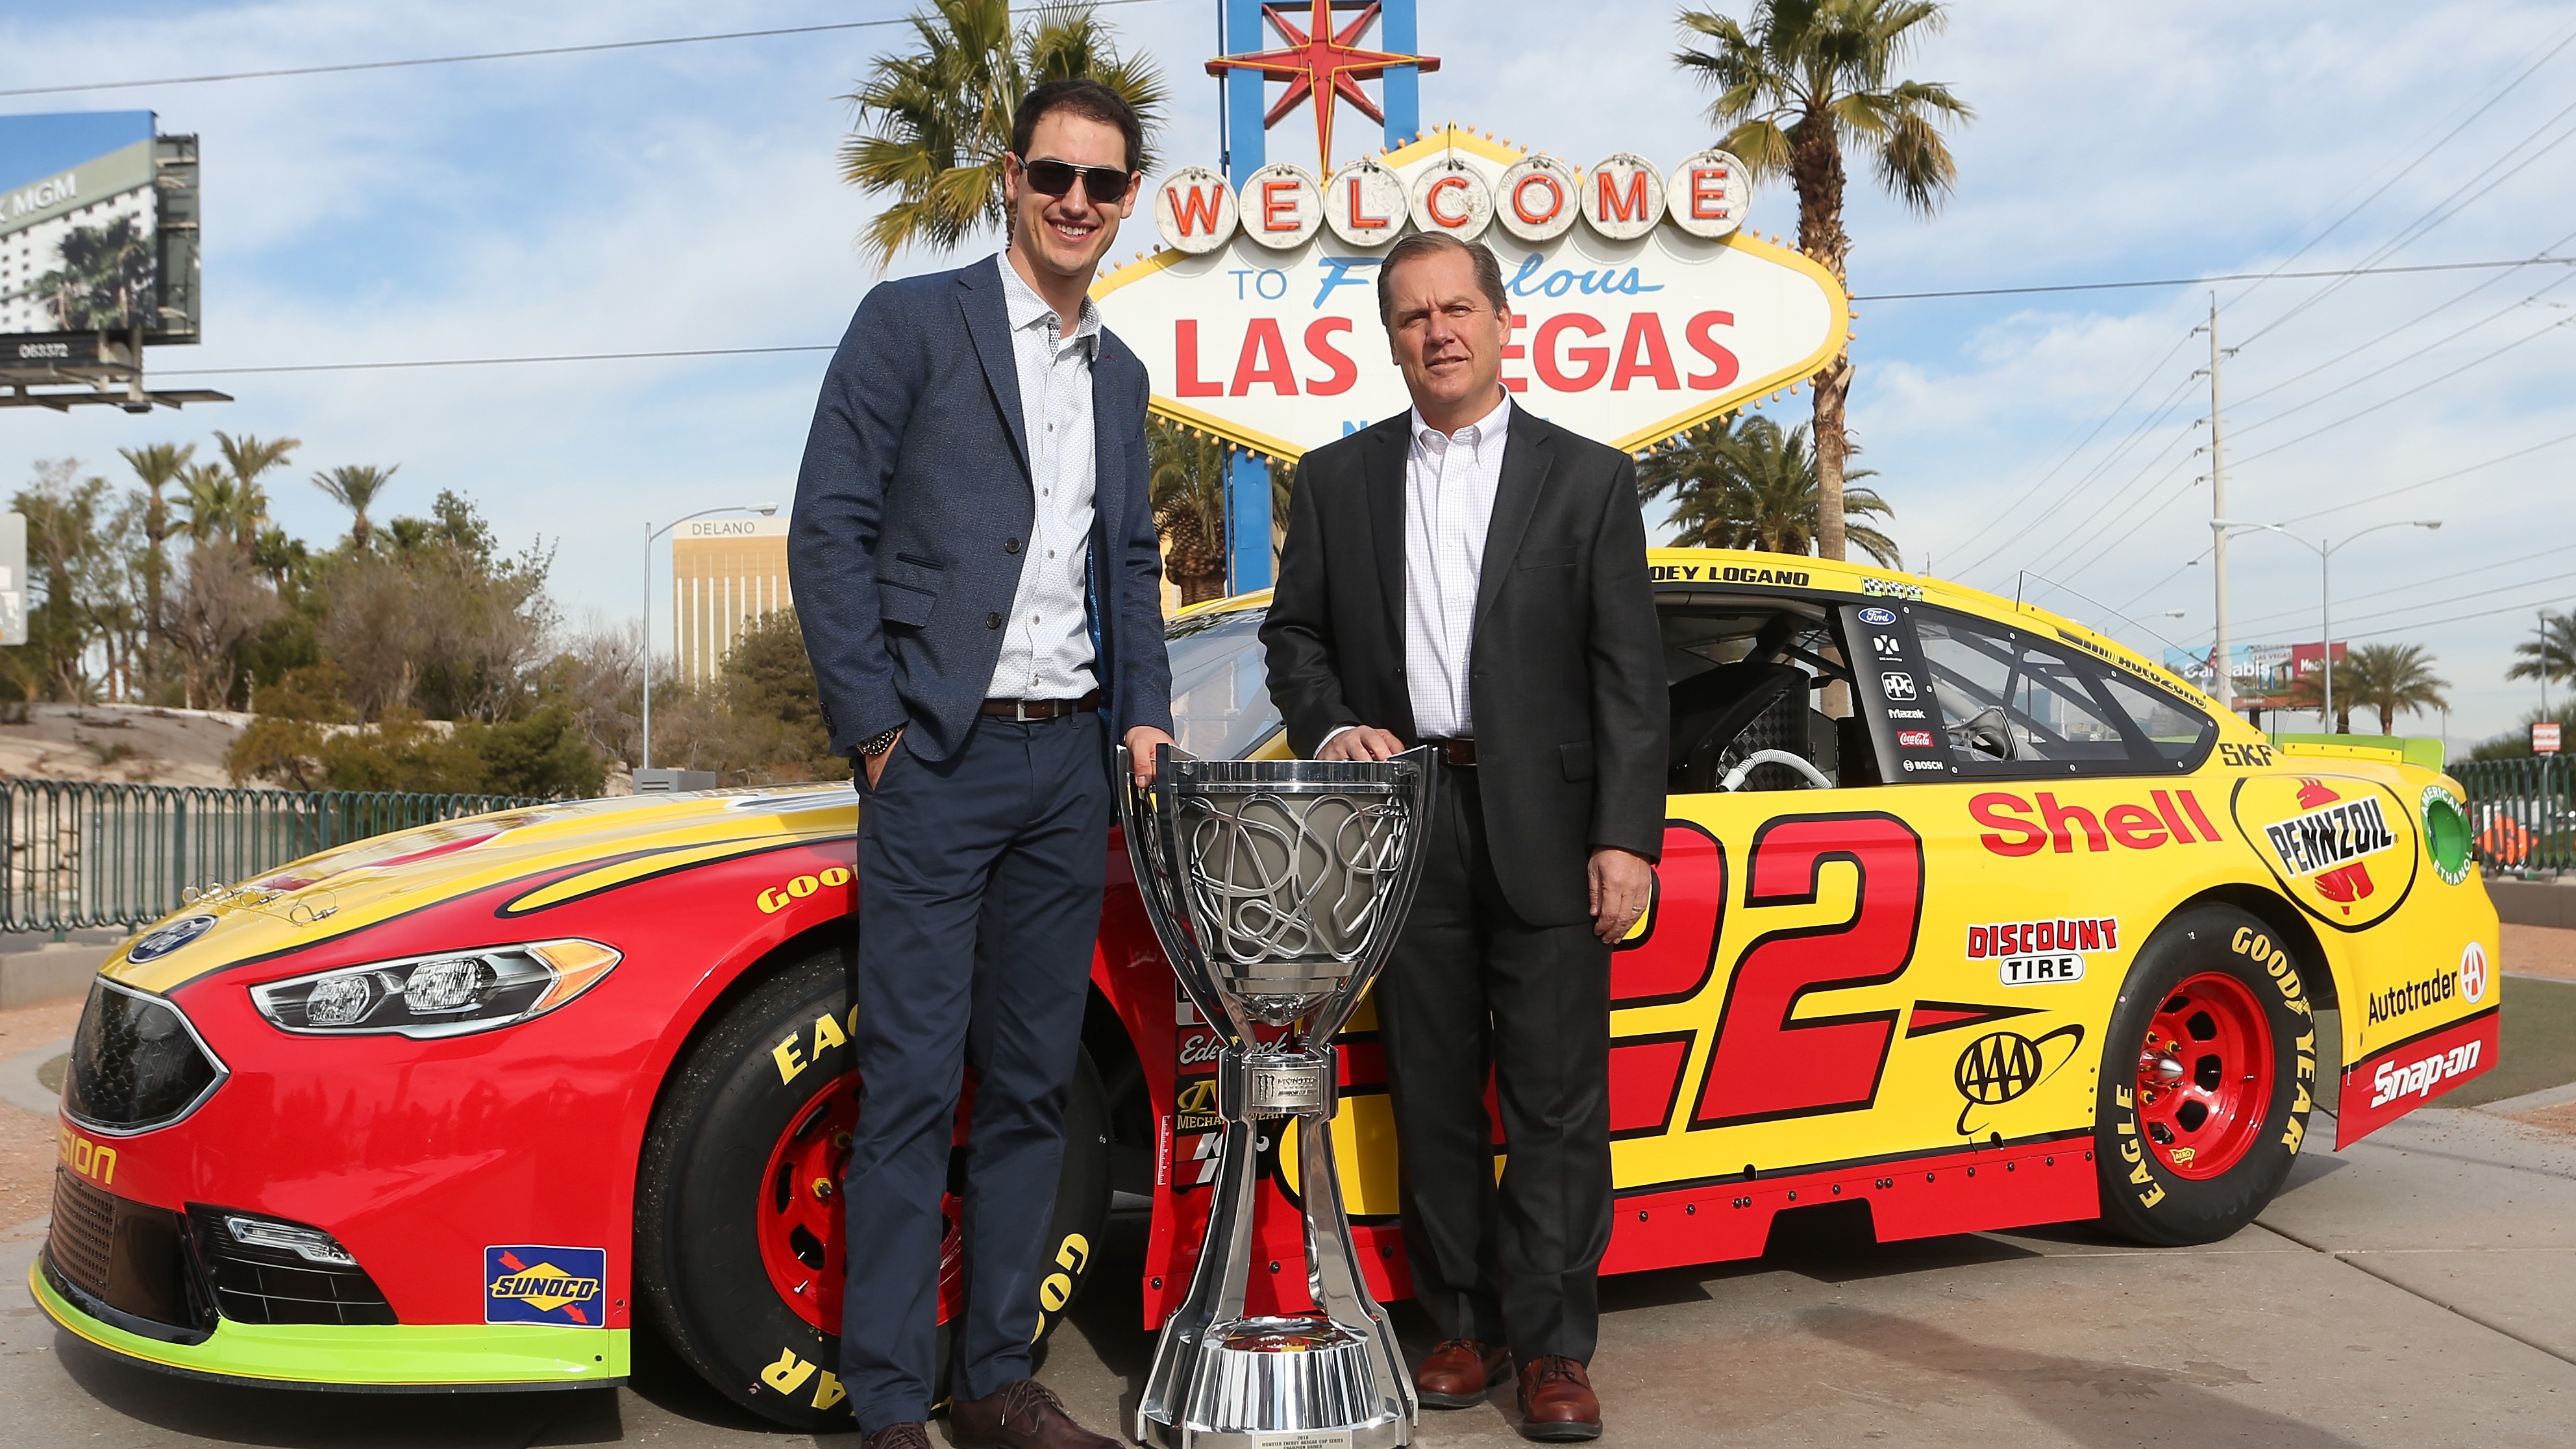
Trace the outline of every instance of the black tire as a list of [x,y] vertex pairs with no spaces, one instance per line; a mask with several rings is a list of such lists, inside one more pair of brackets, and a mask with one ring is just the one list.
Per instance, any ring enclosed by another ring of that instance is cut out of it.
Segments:
[[[847,1430],[852,1412],[838,1382],[838,1339],[808,1321],[771,1277],[761,1250],[769,1160],[791,1127],[814,1121],[818,1093],[850,1073],[852,1050],[845,1042],[816,1043],[818,1019],[848,1020],[848,990],[839,952],[827,950],[795,963],[730,1008],[679,1061],[648,1131],[639,1171],[635,1268],[637,1295],[647,1323],[716,1391],[772,1421],[806,1432]],[[1052,1330],[1087,1278],[1110,1202],[1107,1101],[1087,1051],[1079,1060],[1066,1115],[1066,1150],[1053,1224],[1046,1241],[1040,1338]],[[944,1323],[938,1333],[943,1395],[951,1339]],[[792,1039],[800,1044],[782,1061],[775,1050]]]
[[[2302,1143],[2316,1080],[2315,1027],[2299,964],[2275,932],[2256,917],[2234,907],[2208,906],[2185,910],[2164,923],[2140,951],[2123,984],[2105,1036],[2095,1136],[2103,1225],[2117,1236],[2155,1246],[2183,1246],[2221,1240],[2251,1223],[2282,1187]],[[2176,1125],[2148,1107],[2141,1077],[2151,1028],[2181,1043],[2160,1053],[2191,1081],[2199,1064],[2223,1060],[2202,1042],[2226,1042],[2230,1003],[2240,1021],[2261,1021],[2269,1043],[2248,1043],[2244,1072],[2198,1069],[2222,1082],[2236,1082],[2251,1133],[2232,1162],[2208,1176],[2187,1175],[2174,1164]],[[2197,1002],[2176,989],[2209,973],[2238,984],[2213,983]],[[2271,1079],[2267,1094],[2249,1073],[2268,1055]]]

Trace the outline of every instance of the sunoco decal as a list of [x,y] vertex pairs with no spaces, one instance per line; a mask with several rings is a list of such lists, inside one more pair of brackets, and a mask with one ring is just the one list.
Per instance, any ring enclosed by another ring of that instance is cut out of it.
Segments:
[[594,1328],[604,1325],[605,1250],[601,1248],[516,1245],[486,1247],[484,1263],[486,1323],[531,1323]]

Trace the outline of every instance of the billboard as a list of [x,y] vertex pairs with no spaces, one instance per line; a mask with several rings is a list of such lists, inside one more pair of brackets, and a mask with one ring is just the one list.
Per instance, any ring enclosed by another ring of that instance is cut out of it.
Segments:
[[0,345],[0,369],[74,367],[98,361],[100,333],[128,339],[138,328],[145,344],[189,343],[199,337],[196,138],[157,136],[152,111],[122,111],[0,116]]
[[[2271,710],[2298,707],[2315,709],[2315,702],[2293,707],[2290,696],[2300,680],[2318,675],[2325,655],[2322,642],[2286,644],[2253,644],[2232,646],[2230,675],[2237,708]],[[2163,660],[2166,667],[2206,693],[2215,691],[2210,652],[2169,648]],[[2346,658],[2346,645],[2339,643],[2334,646],[2334,657],[2339,663]]]
[[1104,276],[1093,290],[1106,322],[1146,363],[1156,412],[1260,453],[1289,459],[1406,408],[1408,398],[1377,313],[1376,271],[1390,244],[1409,230],[1440,230],[1488,244],[1499,258],[1513,316],[1503,375],[1518,402],[1564,426],[1629,451],[1651,446],[1810,376],[1841,349],[1849,330],[1848,300],[1827,271],[1795,251],[1741,231],[1747,199],[1740,162],[1706,151],[1666,171],[1624,152],[1584,170],[1453,127],[1319,179],[1286,162],[1262,167],[1237,191],[1212,172],[1191,168],[1168,178],[1153,202],[1166,247]]

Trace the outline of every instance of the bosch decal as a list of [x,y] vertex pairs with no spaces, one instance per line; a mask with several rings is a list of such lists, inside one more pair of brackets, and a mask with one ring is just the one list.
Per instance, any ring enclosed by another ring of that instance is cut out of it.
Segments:
[[604,1324],[605,1249],[550,1246],[495,1246],[484,1249],[485,1317],[486,1323],[528,1323],[597,1328]]

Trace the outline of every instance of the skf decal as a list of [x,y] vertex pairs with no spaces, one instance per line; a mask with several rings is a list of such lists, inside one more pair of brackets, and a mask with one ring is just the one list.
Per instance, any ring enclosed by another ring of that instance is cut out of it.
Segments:
[[2152,806],[2122,802],[2097,811],[2085,805],[2063,804],[2054,792],[2040,790],[2033,798],[2006,791],[1982,792],[1969,800],[1971,818],[1990,829],[1978,839],[1989,853],[2017,859],[2050,850],[2056,853],[2107,852],[2115,845],[2127,850],[2153,850],[2171,843],[2189,845],[2218,842],[2220,837],[2191,789],[2150,790]]
[[2075,1055],[2085,1036],[2081,1024],[2070,1023],[2035,1039],[2009,1031],[1992,1032],[1970,1043],[1954,1064],[1954,1084],[1965,1101],[1956,1129],[1962,1137],[1983,1134],[1996,1109],[2017,1099],[2053,1077]]
[[2267,744],[2222,743],[2216,747],[2219,760],[2225,766],[2236,768],[2269,768],[2274,762],[2275,750]]
[[796,876],[780,885],[762,890],[756,898],[757,907],[765,914],[774,914],[796,900],[812,896],[822,889],[844,887],[852,881],[852,873],[847,867],[833,866],[817,873]]
[[2237,823],[2281,886],[2310,916],[2344,931],[2362,931],[2388,917],[2408,897],[2423,861],[2414,815],[2383,787],[2367,779],[2329,775],[2288,776],[2254,774],[2235,781],[2230,806]]
[[485,1322],[549,1324],[596,1328],[602,1326],[606,1254],[603,1248],[524,1246],[487,1246],[484,1259]]
[[58,1158],[76,1174],[104,1186],[113,1185],[118,1158],[118,1150],[101,1143],[96,1143],[57,1121]]
[[2492,1006],[2467,1018],[2389,1046],[2347,1067],[2342,1075],[2336,1146],[2340,1151],[2375,1130],[2493,1068],[2497,1058],[2500,1012]]

